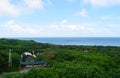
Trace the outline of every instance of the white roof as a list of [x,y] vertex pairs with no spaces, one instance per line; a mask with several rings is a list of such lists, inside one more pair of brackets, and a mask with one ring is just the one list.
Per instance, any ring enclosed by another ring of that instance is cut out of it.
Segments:
[[30,52],[26,52],[23,54],[27,55],[32,56],[35,58],[37,57],[33,54],[33,56]]
[[32,56],[33,55],[29,52],[26,52],[23,54],[28,55]]

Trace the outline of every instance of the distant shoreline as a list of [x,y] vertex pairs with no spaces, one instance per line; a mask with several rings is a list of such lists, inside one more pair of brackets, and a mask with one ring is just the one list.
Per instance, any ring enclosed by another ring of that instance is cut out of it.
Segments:
[[85,46],[113,46],[120,47],[120,37],[30,37],[32,38],[28,37],[30,38],[26,37],[27,38],[23,37],[25,38],[21,37],[15,37],[13,38],[9,38],[7,39],[12,39],[27,40],[32,40],[39,43],[39,42],[42,43],[46,43],[56,45],[70,45]]

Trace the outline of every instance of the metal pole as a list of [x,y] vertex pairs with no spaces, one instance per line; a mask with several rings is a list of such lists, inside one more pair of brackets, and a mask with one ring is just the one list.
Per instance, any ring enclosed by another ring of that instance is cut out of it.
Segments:
[[12,58],[11,49],[9,49],[9,55],[8,66],[10,69],[12,66]]
[[23,56],[21,53],[21,55],[19,67],[20,72],[21,70],[21,64]]

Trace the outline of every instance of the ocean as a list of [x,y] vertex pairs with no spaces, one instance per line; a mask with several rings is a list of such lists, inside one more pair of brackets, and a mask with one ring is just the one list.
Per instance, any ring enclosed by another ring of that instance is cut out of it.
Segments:
[[27,40],[33,40],[37,42],[46,43],[54,44],[59,45],[76,45],[91,46],[120,46],[120,37],[44,37],[46,38],[41,37],[39,38],[18,38],[16,39]]

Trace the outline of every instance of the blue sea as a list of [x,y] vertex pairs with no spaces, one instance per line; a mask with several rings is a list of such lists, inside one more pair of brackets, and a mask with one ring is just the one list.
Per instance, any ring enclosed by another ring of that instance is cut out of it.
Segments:
[[77,45],[92,46],[120,46],[120,37],[56,37],[58,38],[52,37],[47,37],[43,38],[44,37],[40,38],[18,38],[16,39],[27,40],[33,40],[37,42],[46,43],[54,44],[59,45]]

